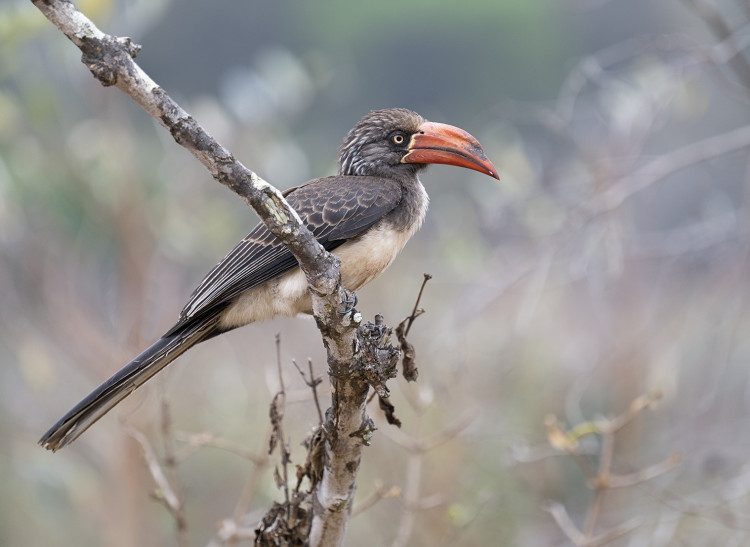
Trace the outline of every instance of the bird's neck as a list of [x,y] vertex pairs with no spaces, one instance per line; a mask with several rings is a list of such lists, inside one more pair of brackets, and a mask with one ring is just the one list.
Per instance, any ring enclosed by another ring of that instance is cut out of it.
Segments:
[[413,176],[401,181],[403,192],[402,200],[389,216],[389,221],[393,224],[394,228],[408,232],[410,238],[421,226],[425,218],[428,209],[429,199],[425,189],[417,176]]

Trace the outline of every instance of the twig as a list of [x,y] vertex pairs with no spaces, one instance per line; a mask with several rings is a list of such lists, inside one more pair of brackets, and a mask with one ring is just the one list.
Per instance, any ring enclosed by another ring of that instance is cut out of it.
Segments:
[[[390,547],[406,547],[409,543],[409,539],[411,536],[416,518],[415,507],[418,503],[420,497],[422,464],[424,455],[421,451],[413,450],[408,453],[406,476],[406,484],[403,491],[402,497],[404,504],[404,511],[398,525],[396,536]],[[418,416],[415,425],[416,430],[413,434],[417,437],[420,436],[422,424],[422,416]]]
[[423,277],[424,275],[423,281],[421,286],[416,300],[411,314],[408,322],[404,332],[404,337],[408,336],[411,327],[414,321],[421,313],[418,313],[419,308],[418,307],[425,287],[428,281],[432,279],[432,275],[424,272]]
[[608,544],[620,537],[626,535],[640,527],[644,523],[643,518],[638,517],[634,517],[623,523],[614,527],[608,531],[588,540],[584,545],[586,547],[600,547]]
[[322,378],[315,378],[313,370],[312,359],[308,359],[308,364],[310,379],[308,380],[298,364],[293,358],[292,362],[302,377],[303,380],[307,386],[311,389],[319,418],[319,424],[323,424],[323,416],[317,391],[317,386],[322,382]]
[[[647,489],[642,489],[648,494],[661,503],[671,509],[684,515],[697,517],[719,523],[727,528],[750,533],[750,520],[746,515],[746,511],[741,509],[742,517],[733,512],[729,512],[726,503],[733,500],[721,499],[716,503],[708,504],[679,497],[666,491],[654,492]],[[747,492],[740,492],[736,497],[744,502],[747,498]],[[738,477],[732,477],[726,482],[734,484],[738,483]],[[713,493],[709,493],[711,500],[715,499]],[[744,478],[739,476],[740,481]]]
[[411,315],[401,321],[395,330],[399,342],[402,355],[402,375],[408,381],[413,382],[417,380],[418,376],[418,370],[416,366],[416,353],[413,345],[408,341],[407,337],[414,320],[425,312],[418,307],[426,284],[432,277],[430,274],[425,273],[424,278],[413,308]]
[[[617,434],[645,409],[653,407],[662,396],[659,390],[633,399],[627,410],[612,419],[584,422],[567,431],[563,430],[555,416],[550,415],[545,418],[549,446],[572,455],[589,479],[589,485],[595,491],[593,500],[588,509],[582,532],[573,524],[562,505],[550,502],[546,508],[552,515],[558,525],[568,538],[576,544],[588,546],[601,545],[632,530],[641,524],[641,519],[634,519],[595,537],[595,531],[606,493],[609,489],[627,487],[637,485],[657,477],[675,468],[681,462],[681,456],[677,453],[661,463],[627,475],[611,475],[615,449],[615,439]],[[589,435],[598,435],[602,437],[598,468],[594,471],[590,463],[580,451],[579,439]]]
[[591,422],[585,422],[566,432],[561,429],[556,416],[552,415],[545,416],[545,423],[549,445],[556,450],[563,451],[571,455],[587,477],[592,480],[596,478],[598,473],[591,463],[580,450],[579,440],[583,435],[600,433],[599,427],[595,424]]
[[[220,439],[213,439],[210,433],[185,436],[189,439],[194,440],[196,446],[212,446],[224,449],[240,455],[253,462],[253,467],[248,475],[231,516],[220,521],[216,535],[209,543],[209,547],[217,546],[217,540],[221,545],[228,544],[233,544],[237,541],[255,538],[255,529],[247,527],[245,523],[249,522],[247,511],[261,477],[268,466],[270,459],[265,451],[261,451],[257,456],[251,455],[248,449]],[[270,426],[263,444],[268,445],[271,432]]]
[[558,526],[568,538],[578,547],[599,547],[611,542],[615,539],[631,532],[643,524],[643,520],[639,518],[634,518],[596,537],[589,537],[580,532],[570,518],[565,508],[562,504],[550,501],[546,505],[544,509],[550,513]]
[[[263,459],[260,463],[256,463],[248,476],[246,480],[239,498],[234,509],[231,520],[234,526],[232,528],[237,534],[236,530],[240,528],[239,524],[246,513],[263,471],[269,462],[268,456],[263,454]],[[270,437],[271,434],[270,429],[266,437]]]
[[424,419],[422,409],[415,409],[417,414],[415,425],[416,430],[409,436],[394,428],[385,429],[383,433],[408,451],[408,455],[406,475],[406,484],[400,497],[404,509],[392,547],[403,547],[409,544],[409,540],[413,531],[416,517],[416,512],[443,503],[442,497],[434,496],[427,500],[421,497],[421,474],[424,456],[426,452],[454,438],[470,424],[477,415],[476,409],[468,411],[465,415],[440,431],[427,437],[422,436],[422,427]]
[[272,431],[269,442],[269,454],[271,454],[278,442],[280,449],[280,456],[283,475],[282,484],[279,484],[277,479],[277,486],[283,486],[287,511],[289,511],[288,465],[290,461],[290,454],[283,430],[283,421],[285,410],[285,390],[281,360],[281,342],[280,333],[276,333],[275,338],[277,358],[277,369],[280,387],[278,392],[271,403],[270,412]]
[[372,507],[380,501],[384,499],[394,498],[398,498],[402,496],[402,490],[397,486],[392,486],[386,489],[380,481],[376,481],[374,492],[355,506],[352,511],[352,518],[364,512]]
[[602,436],[602,445],[599,466],[597,475],[593,482],[595,493],[594,502],[590,505],[586,516],[584,528],[584,534],[588,541],[593,535],[602,505],[605,493],[609,486],[609,480],[614,452],[615,435],[617,430],[613,428],[604,432]]
[[[728,23],[717,8],[710,3],[704,0],[683,0],[706,24],[718,39],[723,42],[728,41],[734,42],[734,34]],[[738,77],[742,85],[749,94],[750,92],[750,65],[746,59],[740,54],[732,57],[728,63]]]
[[561,531],[577,546],[584,545],[587,540],[572,521],[569,516],[564,506],[560,503],[552,501],[548,501],[543,509],[550,513]]
[[609,475],[609,488],[622,488],[635,486],[651,480],[660,476],[670,471],[679,465],[682,461],[682,453],[675,453],[667,459],[660,463],[632,473],[624,475]]
[[619,207],[629,198],[668,176],[688,167],[750,146],[750,126],[745,126],[701,140],[665,154],[636,170],[631,174],[613,183],[608,189],[593,200],[591,206],[591,212],[596,215],[611,211]]
[[[170,408],[168,400],[165,395],[161,397],[161,429],[164,446],[164,465],[174,492],[179,498],[180,486],[180,481],[177,467],[178,463],[175,454]],[[181,518],[174,517],[178,535],[178,544],[182,546],[189,546],[188,531],[188,524],[181,510],[180,513]]]
[[130,436],[134,438],[142,448],[143,455],[153,479],[157,486],[157,489],[152,496],[163,505],[174,518],[178,532],[178,540],[180,547],[187,547],[189,543],[187,536],[187,523],[178,497],[170,484],[164,471],[152,447],[144,435],[133,427],[125,426],[126,430]]
[[238,541],[249,540],[254,540],[256,537],[256,529],[244,526],[240,526],[237,522],[230,519],[227,519],[220,522],[218,526],[218,531],[216,535],[221,544],[217,544],[215,540],[212,540],[207,547],[214,547],[218,545],[232,545]]
[[414,435],[408,435],[396,429],[392,428],[385,430],[383,434],[387,436],[393,441],[401,446],[409,452],[425,453],[455,438],[469,426],[476,418],[479,414],[479,408],[472,408],[467,410],[464,414],[448,425],[436,433],[425,437],[417,437]]
[[192,448],[211,447],[230,452],[248,460],[258,466],[266,465],[268,459],[266,454],[258,454],[242,445],[225,439],[215,437],[213,433],[208,431],[199,433],[192,433],[177,431],[174,434],[175,439],[185,443]]

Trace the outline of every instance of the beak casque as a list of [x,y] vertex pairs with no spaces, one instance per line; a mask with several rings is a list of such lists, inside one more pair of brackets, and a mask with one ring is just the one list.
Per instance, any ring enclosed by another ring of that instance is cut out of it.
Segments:
[[440,164],[444,164],[457,166],[475,170],[500,180],[497,171],[492,163],[485,154],[481,145],[472,135],[460,128],[445,124],[432,122],[424,122],[419,126],[419,131],[412,136],[408,149],[408,153],[402,158],[401,163]]

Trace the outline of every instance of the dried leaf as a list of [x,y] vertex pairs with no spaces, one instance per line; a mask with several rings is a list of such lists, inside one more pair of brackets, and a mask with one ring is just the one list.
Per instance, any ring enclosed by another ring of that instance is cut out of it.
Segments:
[[395,425],[400,428],[402,424],[400,420],[395,416],[395,408],[393,404],[388,400],[384,398],[379,396],[378,399],[380,409],[383,411],[389,424]]

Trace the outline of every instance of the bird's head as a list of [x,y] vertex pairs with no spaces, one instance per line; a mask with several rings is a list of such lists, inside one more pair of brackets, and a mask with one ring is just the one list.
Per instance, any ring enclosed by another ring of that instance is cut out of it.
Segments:
[[472,169],[499,179],[493,164],[486,156],[479,142],[467,132],[454,126],[427,121],[418,114],[407,109],[396,108],[373,111],[363,117],[347,135],[339,150],[339,175],[378,176],[398,179],[414,175],[429,164],[447,164]]

